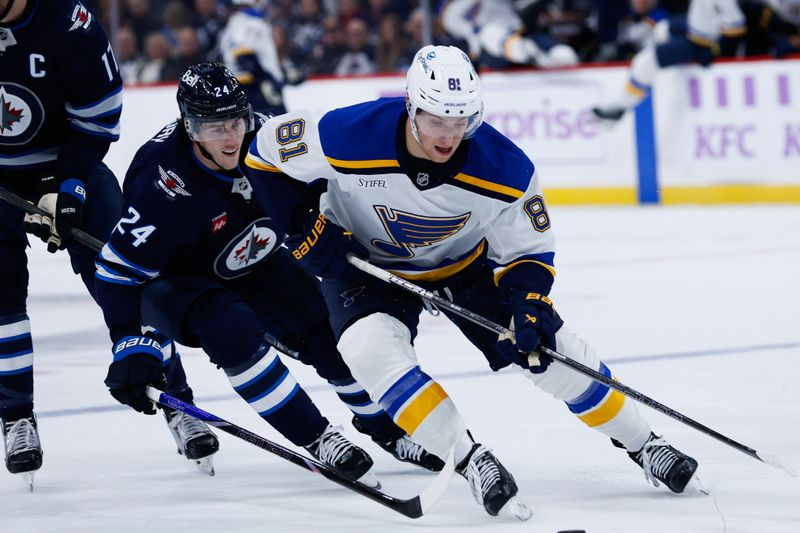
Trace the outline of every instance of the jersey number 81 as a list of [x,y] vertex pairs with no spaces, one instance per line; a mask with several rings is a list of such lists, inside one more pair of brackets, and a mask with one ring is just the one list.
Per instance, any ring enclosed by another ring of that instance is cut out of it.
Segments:
[[[276,128],[276,139],[279,144],[284,146],[301,140],[305,132],[305,121],[302,119],[296,119],[282,123]],[[284,148],[279,149],[279,154],[282,162],[286,162],[290,158],[308,153],[308,147],[306,143],[302,142],[298,142],[294,147]]]

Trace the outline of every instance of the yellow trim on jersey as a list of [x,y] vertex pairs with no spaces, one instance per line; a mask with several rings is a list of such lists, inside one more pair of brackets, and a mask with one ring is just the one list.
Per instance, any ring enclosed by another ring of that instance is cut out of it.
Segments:
[[250,48],[244,47],[240,47],[235,49],[231,52],[232,54],[234,59],[235,59],[243,55],[255,55],[254,49]]
[[522,37],[522,31],[520,30],[508,36],[505,40],[503,44],[503,52],[505,59],[506,59],[512,62],[517,62],[511,55],[509,50],[512,44],[518,40]]
[[534,263],[539,265],[543,267],[549,271],[554,278],[556,275],[556,270],[551,266],[536,260],[525,259],[525,260],[516,261],[506,266],[506,268],[500,272],[494,275],[494,283],[499,286],[499,282],[502,277],[506,274],[513,268],[518,265],[524,263]]
[[520,191],[511,187],[499,184],[486,180],[462,173],[458,173],[453,179],[466,183],[475,187],[486,189],[519,199],[524,195],[524,191]]
[[333,166],[348,168],[372,168],[395,167],[399,168],[399,164],[397,160],[342,160],[326,157],[329,163]]
[[421,273],[408,273],[390,270],[388,271],[399,277],[413,281],[424,281],[429,282],[438,281],[453,276],[468,266],[482,254],[486,245],[486,241],[482,241],[474,251],[470,255],[463,259],[447,266]]
[[627,82],[625,87],[625,91],[639,98],[644,98],[647,93],[647,91],[635,85],[629,81]]
[[256,170],[279,173],[282,172],[279,168],[257,159],[248,153],[244,161],[247,166]]
[[412,436],[419,426],[434,410],[440,403],[448,398],[447,394],[437,382],[433,382],[407,405],[405,409],[396,416],[395,423]]
[[738,27],[724,28],[721,31],[721,35],[728,37],[736,37],[744,35],[747,33],[747,28],[744,26],[736,26]]
[[612,390],[610,395],[606,399],[598,408],[586,414],[577,417],[590,427],[595,427],[608,422],[618,415],[625,401],[625,396],[618,391]]
[[242,84],[246,85],[249,84],[253,83],[255,79],[253,74],[249,73],[245,73],[247,74],[239,74],[236,76],[238,81]]

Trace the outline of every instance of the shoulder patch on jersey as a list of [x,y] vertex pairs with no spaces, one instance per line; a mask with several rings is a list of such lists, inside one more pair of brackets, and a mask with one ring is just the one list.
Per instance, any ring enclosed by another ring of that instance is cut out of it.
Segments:
[[80,3],[76,3],[71,14],[71,25],[67,32],[71,32],[77,30],[87,30],[93,21],[93,15],[87,8]]
[[527,189],[534,174],[534,164],[520,148],[488,124],[484,124],[470,143],[470,147],[466,163],[461,173],[455,176],[451,185],[506,202],[511,203],[522,197]]
[[158,167],[159,173],[159,177],[156,183],[167,195],[170,199],[174,199],[177,195],[186,196],[192,196],[185,188],[185,183],[176,173],[171,170],[165,170],[160,164]]

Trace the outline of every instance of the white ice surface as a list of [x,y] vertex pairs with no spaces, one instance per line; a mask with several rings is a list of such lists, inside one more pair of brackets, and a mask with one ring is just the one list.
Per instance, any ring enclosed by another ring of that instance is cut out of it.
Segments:
[[[638,467],[601,435],[583,426],[566,408],[515,374],[491,375],[479,353],[443,318],[424,317],[416,347],[424,370],[439,379],[465,417],[475,436],[493,448],[515,477],[534,517],[526,524],[489,517],[474,502],[465,482],[456,476],[442,500],[424,518],[412,521],[225,433],[220,435],[221,451],[216,457],[216,477],[206,477],[177,454],[162,417],[145,417],[116,404],[102,384],[111,352],[100,314],[68,267],[65,254],[48,255],[38,241],[30,252],[31,276],[29,307],[36,352],[36,403],[45,455],[34,493],[28,493],[21,480],[0,470],[0,532],[169,532],[290,531],[294,532],[493,531],[554,532],[571,529],[599,532],[768,532],[800,532],[800,481],[648,408],[640,407],[655,429],[700,462],[700,474],[712,495],[676,494],[647,485]],[[719,208],[552,208],[559,246],[554,301],[571,327],[593,343],[621,381],[739,442],[762,452],[773,452],[797,468],[800,459],[800,208],[743,206]],[[349,425],[348,411],[316,375],[291,361],[290,366],[329,419],[346,425],[348,434],[371,453],[386,491],[405,498],[427,483],[431,475],[394,460]],[[280,443],[286,442],[232,392],[223,374],[198,350],[183,349],[183,358],[199,406]]]

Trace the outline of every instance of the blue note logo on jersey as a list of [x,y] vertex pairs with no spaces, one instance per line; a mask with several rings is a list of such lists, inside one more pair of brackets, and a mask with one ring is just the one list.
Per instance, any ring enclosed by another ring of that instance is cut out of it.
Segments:
[[258,263],[269,256],[276,248],[279,243],[279,239],[274,230],[269,227],[267,218],[263,218],[254,222],[230,241],[219,254],[214,264],[214,272],[223,279],[231,279],[245,275],[252,271]]
[[373,206],[392,242],[377,239],[372,239],[372,245],[389,254],[405,258],[409,258],[415,256],[412,248],[428,246],[452,236],[462,229],[470,217],[470,212],[450,217],[430,217],[391,209],[384,206]]
[[44,108],[38,97],[31,91],[25,87],[15,83],[0,81],[0,144],[13,145],[25,144],[33,138],[41,127],[44,121]]

